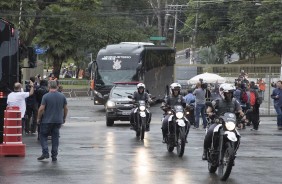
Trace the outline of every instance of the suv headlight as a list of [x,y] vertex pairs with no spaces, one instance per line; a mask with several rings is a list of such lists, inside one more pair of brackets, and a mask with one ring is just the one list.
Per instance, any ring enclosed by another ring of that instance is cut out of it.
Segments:
[[234,122],[230,121],[226,121],[228,122],[225,122],[225,126],[227,130],[231,131],[235,129],[236,126]]
[[107,101],[107,105],[106,103],[107,108],[111,108],[115,107],[115,102],[111,101]]
[[139,108],[142,112],[143,111],[147,108],[144,106],[139,106]]
[[94,89],[94,94],[100,98],[103,98],[102,94],[95,90]]
[[179,119],[183,118],[183,112],[177,112],[176,115],[177,118]]

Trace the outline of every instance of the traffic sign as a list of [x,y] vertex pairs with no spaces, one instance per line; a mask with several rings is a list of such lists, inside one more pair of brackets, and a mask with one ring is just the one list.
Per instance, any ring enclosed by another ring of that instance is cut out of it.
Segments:
[[150,37],[150,40],[162,41],[166,40],[166,37],[152,36],[154,37]]

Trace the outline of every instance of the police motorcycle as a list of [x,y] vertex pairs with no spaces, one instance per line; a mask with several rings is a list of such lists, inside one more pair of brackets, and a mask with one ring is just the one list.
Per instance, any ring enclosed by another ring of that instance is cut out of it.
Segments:
[[189,132],[189,128],[190,124],[188,120],[185,116],[185,110],[182,105],[177,105],[172,108],[168,106],[163,106],[161,107],[164,112],[164,118],[166,115],[170,115],[168,119],[168,133],[166,137],[165,136],[167,147],[168,152],[172,152],[176,146],[177,150],[177,156],[182,157],[184,153],[186,141],[186,136]]
[[194,113],[195,109],[195,103],[194,101],[190,103],[186,103],[185,114],[185,116],[188,120],[191,125],[193,125],[195,122],[195,117]]
[[207,153],[208,169],[210,173],[215,173],[218,168],[218,174],[221,180],[223,181],[227,180],[231,172],[232,168],[235,164],[234,163],[236,157],[236,153],[239,147],[240,143],[240,137],[241,137],[239,133],[236,129],[236,116],[234,113],[226,112],[218,117],[214,117],[214,122],[218,124],[213,131],[213,137],[211,147]]
[[[137,118],[135,120],[135,125],[136,137],[140,138],[140,140],[143,140],[145,136],[145,133],[147,122],[149,119],[148,114],[149,116],[150,112],[148,108],[149,106],[150,105],[143,100],[140,100],[134,103],[135,104],[137,108],[135,108],[134,113],[135,114],[137,114]],[[132,96],[128,96],[128,98],[133,99],[133,97]]]

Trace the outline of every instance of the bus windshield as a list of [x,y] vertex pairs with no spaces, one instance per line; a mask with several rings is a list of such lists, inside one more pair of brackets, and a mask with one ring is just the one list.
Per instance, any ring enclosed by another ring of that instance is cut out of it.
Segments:
[[134,77],[136,73],[136,70],[132,70],[132,69],[130,70],[118,70],[114,72],[112,71],[114,70],[100,70],[98,74],[98,79],[96,83],[97,86],[106,85],[113,85],[113,83],[118,81],[119,82],[127,82],[134,81]]
[[96,85],[98,86],[109,85],[113,85],[114,82],[122,82],[137,81],[136,72],[141,66],[140,53],[136,54],[130,53],[123,53],[122,55],[119,53],[110,53],[108,54],[102,54],[98,55],[97,60],[98,76],[97,74],[96,81]]

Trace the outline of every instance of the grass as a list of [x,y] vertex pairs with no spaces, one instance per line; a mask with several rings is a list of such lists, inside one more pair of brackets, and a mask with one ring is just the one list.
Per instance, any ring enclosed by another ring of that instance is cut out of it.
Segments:
[[[256,64],[281,64],[281,58],[279,56],[275,55],[264,55],[266,56],[262,56],[258,58],[257,59],[255,63]],[[251,59],[244,59],[246,60],[242,60],[232,63],[233,64],[253,64],[253,60]]]

